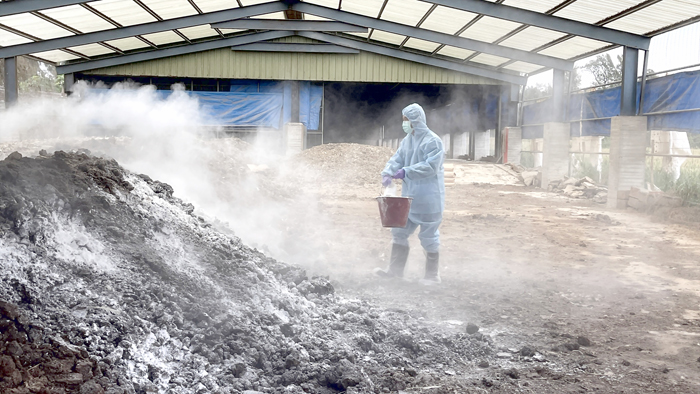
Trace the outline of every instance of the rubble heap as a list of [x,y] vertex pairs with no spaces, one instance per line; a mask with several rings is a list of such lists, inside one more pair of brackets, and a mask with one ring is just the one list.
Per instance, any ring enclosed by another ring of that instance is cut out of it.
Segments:
[[570,177],[560,180],[551,181],[548,186],[548,191],[551,191],[559,193],[571,198],[590,199],[597,203],[605,203],[607,200],[607,187],[596,184],[591,178],[587,177],[579,178]]
[[124,170],[117,162],[77,153],[58,152],[33,159],[14,153],[0,163],[0,388],[0,393],[37,393],[241,393],[248,390],[270,393],[390,392],[415,387],[441,386],[449,392],[466,392],[469,380],[445,374],[444,368],[461,369],[467,360],[495,358],[488,336],[449,333],[430,327],[400,310],[381,310],[364,301],[341,299],[326,278],[308,278],[303,270],[279,262],[242,244],[238,238],[220,232],[194,214],[194,207],[173,197],[173,189],[168,185]]

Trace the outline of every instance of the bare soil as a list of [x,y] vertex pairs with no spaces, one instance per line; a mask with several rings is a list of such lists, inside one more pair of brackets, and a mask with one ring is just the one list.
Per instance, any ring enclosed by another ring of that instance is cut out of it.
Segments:
[[[492,338],[497,356],[486,368],[479,368],[480,359],[467,360],[455,370],[455,379],[472,382],[474,387],[492,392],[692,393],[700,390],[700,234],[696,224],[672,214],[671,219],[628,211],[610,211],[588,200],[570,199],[534,188],[482,184],[457,184],[447,188],[446,209],[441,230],[441,286],[425,288],[416,283],[422,274],[424,259],[417,237],[413,236],[406,278],[402,281],[388,281],[371,276],[373,267],[387,265],[390,251],[390,233],[381,227],[375,200],[365,197],[321,198],[321,203],[334,225],[332,253],[339,264],[327,269],[341,295],[366,299],[384,308],[397,308],[430,324],[456,332],[465,332],[468,322],[480,327],[479,333]],[[515,380],[512,369],[519,371]]]

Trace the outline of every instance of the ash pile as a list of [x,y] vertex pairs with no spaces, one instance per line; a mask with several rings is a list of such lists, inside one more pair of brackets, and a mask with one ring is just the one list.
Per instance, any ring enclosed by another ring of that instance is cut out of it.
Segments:
[[170,185],[124,170],[117,162],[78,153],[58,152],[31,159],[14,152],[0,164],[0,393],[80,393],[84,394],[165,393],[274,393],[391,392],[417,387],[443,386],[455,392],[466,392],[473,382],[463,376],[446,375],[445,370],[463,370],[478,361],[496,358],[488,336],[446,332],[426,325],[402,311],[383,310],[363,301],[342,299],[326,278],[309,278],[302,269],[276,261],[241,243],[240,239],[218,231],[194,213],[194,207],[174,197]]

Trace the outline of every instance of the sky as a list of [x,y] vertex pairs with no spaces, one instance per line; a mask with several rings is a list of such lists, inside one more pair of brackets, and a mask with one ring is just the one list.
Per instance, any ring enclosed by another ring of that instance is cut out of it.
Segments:
[[[676,30],[653,37],[650,45],[648,67],[656,72],[668,70],[691,65],[700,64],[700,22]],[[538,84],[547,84],[551,85],[552,81],[552,70],[530,77],[526,86],[534,86]],[[592,76],[584,72],[582,76],[582,88],[593,86],[594,82]],[[617,48],[607,52],[615,62],[618,55],[622,55],[622,48]],[[575,67],[581,67],[596,56],[576,61]],[[639,72],[641,76],[643,52],[639,52],[640,66]]]

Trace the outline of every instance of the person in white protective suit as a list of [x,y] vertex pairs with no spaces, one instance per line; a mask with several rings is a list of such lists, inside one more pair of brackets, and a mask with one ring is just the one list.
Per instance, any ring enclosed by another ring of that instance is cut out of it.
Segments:
[[401,142],[397,151],[387,163],[382,173],[382,183],[385,187],[391,184],[392,179],[403,179],[402,196],[413,198],[406,227],[392,229],[393,243],[389,267],[385,269],[374,269],[377,275],[385,277],[402,277],[409,253],[408,237],[420,226],[418,236],[426,255],[425,277],[420,282],[427,285],[441,282],[438,270],[439,264],[439,233],[438,229],[441,224],[445,201],[444,166],[445,151],[441,138],[428,128],[425,113],[421,106],[414,103],[403,109],[403,129],[407,135]]

